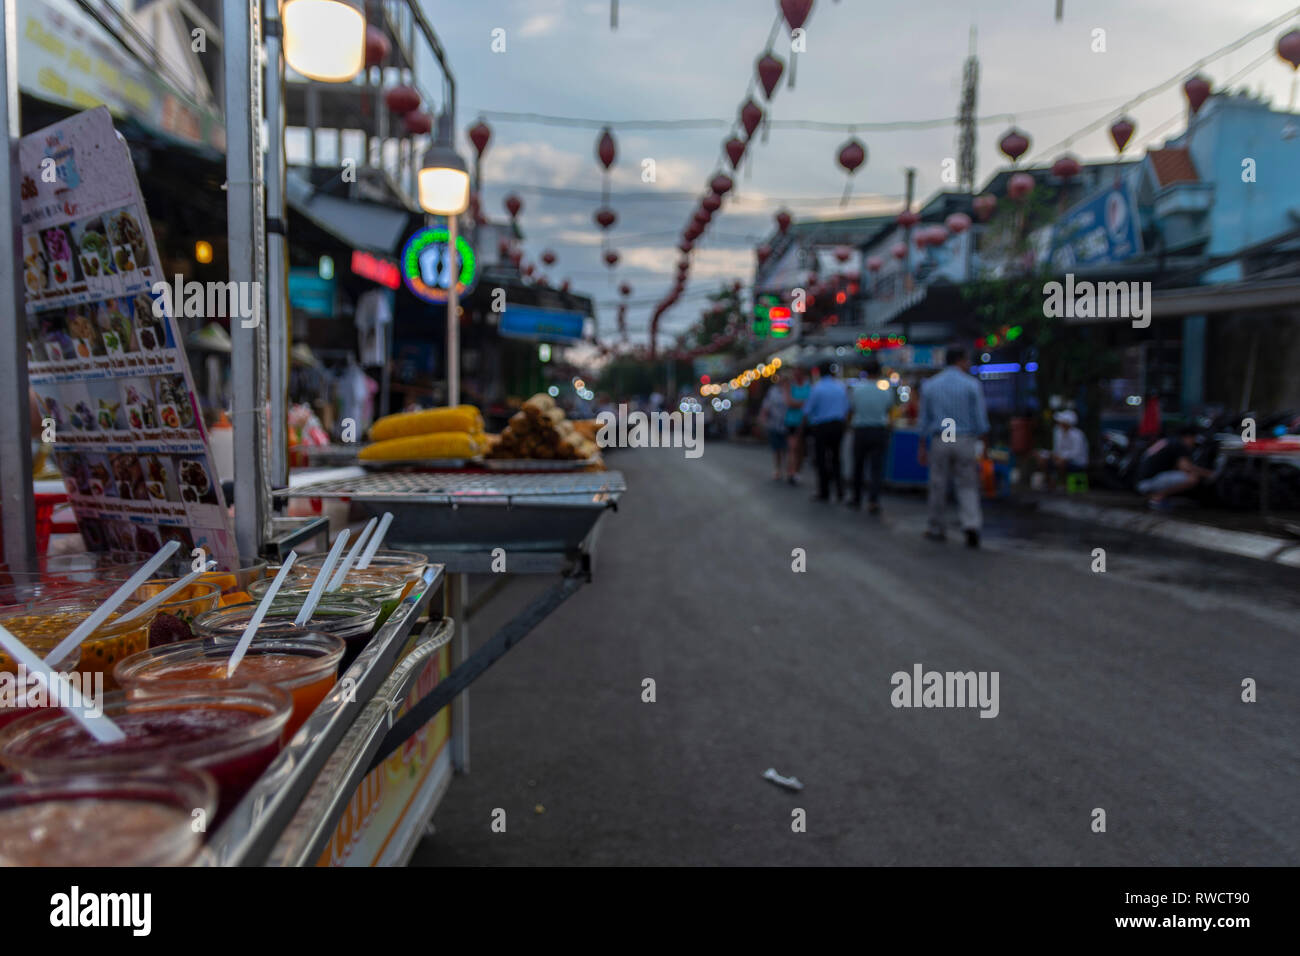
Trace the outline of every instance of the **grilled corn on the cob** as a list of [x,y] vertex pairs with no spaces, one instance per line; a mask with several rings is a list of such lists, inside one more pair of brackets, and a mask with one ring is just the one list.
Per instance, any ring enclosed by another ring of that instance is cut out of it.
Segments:
[[370,434],[372,441],[379,442],[412,436],[451,432],[480,433],[484,430],[483,418],[478,408],[470,405],[461,405],[454,407],[435,408],[415,412],[399,413],[380,418],[371,427]]

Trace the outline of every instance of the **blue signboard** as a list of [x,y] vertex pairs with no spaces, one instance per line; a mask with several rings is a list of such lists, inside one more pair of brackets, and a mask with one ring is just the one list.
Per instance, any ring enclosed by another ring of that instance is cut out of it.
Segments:
[[334,279],[322,279],[317,268],[291,268],[289,272],[288,287],[290,306],[297,312],[324,317],[332,317],[334,311],[335,283]]
[[498,330],[502,336],[507,337],[558,343],[574,343],[582,339],[585,316],[581,313],[518,305],[507,303],[505,311],[501,315]]
[[1096,194],[1067,211],[1053,228],[1050,257],[1052,268],[1059,272],[1067,272],[1076,267],[1100,265],[1122,262],[1142,254],[1141,228],[1136,205],[1127,188],[1121,185]]

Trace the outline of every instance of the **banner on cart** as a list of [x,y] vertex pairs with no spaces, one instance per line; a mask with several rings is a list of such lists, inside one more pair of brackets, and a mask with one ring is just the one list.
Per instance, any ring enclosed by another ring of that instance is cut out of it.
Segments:
[[[448,743],[450,732],[450,708],[444,708],[362,781],[353,795],[330,843],[318,861],[317,866],[371,866],[380,864],[399,832],[415,827],[422,831],[424,822],[405,819],[408,811],[418,812],[426,789],[435,783],[431,776],[438,758]],[[425,696],[449,673],[450,649],[444,645],[425,665],[394,720],[406,713],[409,708]]]
[[228,567],[237,567],[237,551],[226,506],[199,411],[183,341],[166,297],[151,293],[155,284],[167,283],[128,148],[114,128],[108,109],[99,106],[22,138],[20,145],[22,242],[29,376],[44,422],[42,438],[51,442],[87,550],[152,552],[175,538],[186,551],[201,546]]

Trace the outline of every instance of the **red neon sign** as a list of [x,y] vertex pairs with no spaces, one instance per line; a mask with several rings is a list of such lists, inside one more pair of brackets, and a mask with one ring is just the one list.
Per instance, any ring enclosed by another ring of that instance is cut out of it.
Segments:
[[351,269],[355,274],[391,289],[397,289],[401,284],[401,274],[397,263],[359,250],[354,250],[351,259]]

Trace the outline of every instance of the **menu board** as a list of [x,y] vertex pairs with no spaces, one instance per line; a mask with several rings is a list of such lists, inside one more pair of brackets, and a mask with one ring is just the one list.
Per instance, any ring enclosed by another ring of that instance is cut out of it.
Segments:
[[180,540],[184,555],[201,546],[228,568],[238,567],[235,539],[197,403],[190,369],[171,307],[173,278],[164,276],[129,149],[114,128],[108,109],[99,106],[22,138],[20,145],[23,264],[29,376],[48,428],[53,428],[55,454],[87,550],[153,552],[169,540]]

